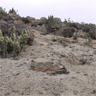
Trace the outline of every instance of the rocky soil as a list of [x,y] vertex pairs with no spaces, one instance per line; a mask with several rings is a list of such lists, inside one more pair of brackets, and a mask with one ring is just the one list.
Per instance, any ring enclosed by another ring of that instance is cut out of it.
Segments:
[[[80,38],[76,39],[78,40],[73,40],[73,38],[68,38],[57,36],[57,38],[61,38],[62,43],[61,44],[59,39],[58,40],[54,42],[52,39],[54,38],[54,35],[49,34],[45,35],[44,36],[42,32],[32,29],[34,32],[35,38],[32,46],[28,46],[26,45],[23,52],[22,52],[17,56],[17,60],[15,60],[11,57],[4,59],[0,58],[0,96],[96,96],[96,43],[95,39],[92,43],[93,43],[93,47],[90,47],[86,45],[85,44],[86,39]],[[55,73],[54,69],[56,65],[58,70],[58,66],[62,66],[61,65],[66,67],[67,71],[69,71],[68,75],[64,73],[60,74],[56,73],[57,74],[50,74],[53,70]],[[42,72],[46,65],[49,69],[44,72]],[[32,67],[34,65],[34,61],[36,63],[35,68],[37,67],[37,69],[33,70]],[[51,66],[54,66],[52,70],[48,70],[53,67]],[[38,72],[38,67],[40,67],[39,70]],[[43,64],[44,66],[41,65]]]

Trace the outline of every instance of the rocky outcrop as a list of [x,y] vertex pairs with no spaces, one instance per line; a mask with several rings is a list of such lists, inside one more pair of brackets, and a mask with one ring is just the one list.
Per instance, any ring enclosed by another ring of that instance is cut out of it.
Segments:
[[[8,33],[9,28],[15,26],[16,30],[16,33],[19,35],[26,29],[30,30],[29,31],[30,36],[29,34],[28,44],[31,44],[32,43],[34,39],[34,35],[32,31],[31,30],[32,28],[25,24],[24,23],[19,15],[11,13],[7,15],[6,16],[6,22],[4,18],[4,21],[3,18],[0,22],[0,29],[2,30],[3,34],[3,35],[7,35]],[[30,19],[30,21],[31,21],[31,20]]]
[[54,75],[57,74],[68,74],[70,72],[66,70],[68,69],[64,68],[66,67],[61,65],[57,64],[59,65],[54,65],[54,63],[52,62],[42,62],[38,63],[32,60],[31,61],[31,66],[30,66],[32,70],[37,71],[47,72],[48,71],[52,71],[54,72],[49,73]]
[[24,17],[22,17],[22,21],[26,24],[27,23],[33,23],[35,20],[35,18],[27,16],[26,18]]
[[41,24],[42,23],[47,21],[47,18],[45,17],[41,17],[40,20]]
[[35,28],[33,28],[39,31],[45,32],[46,34],[47,31],[45,25],[44,24],[41,26],[39,25]]

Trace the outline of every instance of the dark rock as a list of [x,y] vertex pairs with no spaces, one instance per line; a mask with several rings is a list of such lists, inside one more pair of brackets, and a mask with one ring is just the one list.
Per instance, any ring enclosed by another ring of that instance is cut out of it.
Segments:
[[96,90],[93,90],[93,93],[96,93]]
[[79,60],[80,64],[79,62],[80,65],[85,65],[87,63],[87,59],[83,59]]

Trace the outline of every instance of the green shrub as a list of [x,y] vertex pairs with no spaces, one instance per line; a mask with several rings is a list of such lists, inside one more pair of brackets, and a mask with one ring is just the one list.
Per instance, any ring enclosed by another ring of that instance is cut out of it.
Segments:
[[85,39],[88,39],[89,37],[89,33],[86,33],[84,36]]
[[23,32],[22,33],[20,36],[17,36],[16,33],[16,28],[14,27],[10,27],[8,31],[9,32],[8,36],[4,37],[2,34],[2,32],[0,29],[0,53],[2,53],[4,58],[7,56],[5,55],[10,53],[10,49],[11,47],[12,55],[13,56],[15,56],[13,57],[17,56],[18,53],[20,53],[23,47],[27,42],[29,37],[29,30],[27,29]]
[[1,7],[0,9],[0,18],[2,18],[5,13],[5,12]]
[[94,26],[90,29],[89,34],[92,39],[96,39],[96,25]]
[[13,9],[15,8],[13,8],[9,10],[9,13],[13,13],[16,14],[17,12]]
[[86,45],[91,46],[92,46],[92,40],[89,36],[88,41],[85,42]]
[[60,25],[56,22],[58,21],[55,21],[53,16],[48,16],[48,20],[44,23],[46,27],[47,31],[51,32],[55,32],[60,30]]

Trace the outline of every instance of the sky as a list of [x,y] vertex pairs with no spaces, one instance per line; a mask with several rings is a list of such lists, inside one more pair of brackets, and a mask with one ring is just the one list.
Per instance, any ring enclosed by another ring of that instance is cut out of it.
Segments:
[[87,23],[91,23],[96,24],[96,0],[0,0],[0,7],[5,8],[7,12],[11,9],[12,9],[12,7],[17,11],[18,9],[18,14],[22,17],[28,17],[26,16],[34,17],[36,19],[41,19],[39,18],[44,17],[48,18],[48,16],[54,15],[52,16],[59,18],[63,21],[66,19],[68,20],[69,17],[73,22],[77,22],[81,23],[82,22]]

